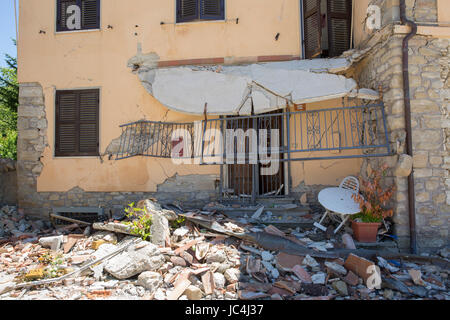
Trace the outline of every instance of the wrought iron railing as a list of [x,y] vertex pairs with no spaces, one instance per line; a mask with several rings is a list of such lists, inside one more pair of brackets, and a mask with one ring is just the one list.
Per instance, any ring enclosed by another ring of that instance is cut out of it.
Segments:
[[[305,161],[312,160],[386,156],[391,154],[388,138],[385,113],[383,104],[369,105],[290,112],[284,112],[250,116],[219,118],[187,123],[147,121],[139,121],[122,125],[122,131],[119,149],[115,156],[116,160],[137,156],[183,159],[196,159],[195,163],[206,164],[224,164],[231,158],[227,151],[234,150],[236,159],[243,159],[247,162],[260,156],[261,151],[276,151],[280,154],[279,161]],[[271,130],[278,130],[281,141],[278,149],[270,145]],[[248,140],[255,137],[258,141],[256,148],[251,148]],[[267,137],[267,144],[261,144],[261,137]],[[227,135],[230,129],[235,131],[235,135]],[[227,137],[232,137],[234,141],[227,141]],[[262,134],[265,128],[267,135]],[[235,142],[234,148],[229,147]],[[235,147],[241,143],[241,148]],[[236,130],[243,130],[236,134]]]

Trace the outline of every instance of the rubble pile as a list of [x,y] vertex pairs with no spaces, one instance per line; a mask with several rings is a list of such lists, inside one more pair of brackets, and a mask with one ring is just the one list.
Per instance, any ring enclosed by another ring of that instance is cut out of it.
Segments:
[[[330,258],[333,252],[351,240],[351,235],[345,235],[343,240],[335,238],[318,240],[321,230],[282,229],[266,224],[237,222],[216,211],[200,211],[184,213],[181,208],[165,209],[155,202],[147,200],[141,205],[146,213],[152,215],[151,237],[145,241],[134,234],[133,224],[115,220],[94,223],[90,235],[89,228],[77,234],[71,228],[53,229],[44,236],[42,230],[48,228],[48,222],[37,224],[22,217],[11,207],[3,207],[1,219],[3,234],[0,241],[0,300],[21,299],[25,300],[50,299],[90,300],[95,299],[200,300],[315,300],[386,299],[391,300],[414,299],[450,299],[447,262],[448,251],[443,250],[437,264],[428,256],[413,262],[406,259],[392,259],[376,256],[372,259],[364,258],[357,249],[344,256]],[[282,248],[277,250],[268,249],[267,241],[259,243],[254,239],[266,239],[261,235],[270,235],[274,239],[288,240],[308,254],[292,255]],[[17,231],[31,234],[23,239]]]
[[26,242],[31,242],[36,240],[39,234],[52,232],[51,225],[48,221],[38,220],[30,220],[29,218],[18,212],[16,207],[12,206],[5,206],[0,209],[0,239],[14,237],[12,238],[20,239]]

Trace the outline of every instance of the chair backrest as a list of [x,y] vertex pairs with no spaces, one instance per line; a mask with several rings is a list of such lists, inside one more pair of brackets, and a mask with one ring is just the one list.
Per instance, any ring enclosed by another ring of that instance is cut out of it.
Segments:
[[350,190],[356,193],[359,193],[359,181],[356,177],[352,176],[347,176],[349,177],[344,178],[339,187],[345,189]]

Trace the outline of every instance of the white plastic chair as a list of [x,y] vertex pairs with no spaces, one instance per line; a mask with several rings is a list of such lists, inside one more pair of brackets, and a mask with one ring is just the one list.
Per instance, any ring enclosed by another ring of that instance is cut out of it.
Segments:
[[[333,212],[326,210],[325,212],[318,223],[314,223],[314,226],[326,232],[326,228],[322,225],[322,223],[329,214],[330,218],[336,221],[333,216],[335,215],[340,217],[341,221],[339,225],[334,231],[335,234],[341,229],[343,225],[347,222],[351,215],[345,214],[346,215]],[[343,179],[339,186],[339,188],[345,189],[350,191],[356,194],[359,194],[359,181],[356,177],[352,176],[347,176],[347,177]]]
[[356,177],[352,176],[345,177],[339,186],[339,188],[350,190],[357,194],[359,193],[359,181]]

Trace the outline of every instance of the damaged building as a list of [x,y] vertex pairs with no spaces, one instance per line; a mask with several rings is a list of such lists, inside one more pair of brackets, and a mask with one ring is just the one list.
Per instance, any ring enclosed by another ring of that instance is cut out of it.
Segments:
[[[152,197],[163,203],[179,201],[186,207],[201,207],[211,202],[243,206],[261,203],[294,203],[306,207],[317,204],[317,193],[326,186],[335,186],[348,175],[364,177],[385,163],[390,167],[383,183],[396,186],[396,193],[390,205],[394,210],[394,232],[399,248],[431,252],[449,245],[450,186],[449,125],[449,68],[450,4],[444,0],[279,0],[179,0],[175,1],[145,0],[122,1],[118,0],[20,0],[18,55],[20,92],[18,118],[18,152],[17,175],[19,208],[27,215],[44,217],[55,209],[76,207],[97,208],[114,215],[129,203]],[[242,136],[243,163],[225,162],[228,139],[214,148],[210,132],[225,132],[232,129],[254,130],[256,136],[275,130],[280,134],[266,139],[266,148],[277,146],[279,170],[272,174],[261,174],[269,165],[252,153]],[[78,4],[81,10],[79,20],[69,8]],[[256,156],[256,163],[248,161],[251,156]],[[174,155],[184,163],[173,162]],[[174,139],[176,130],[183,132]]]

